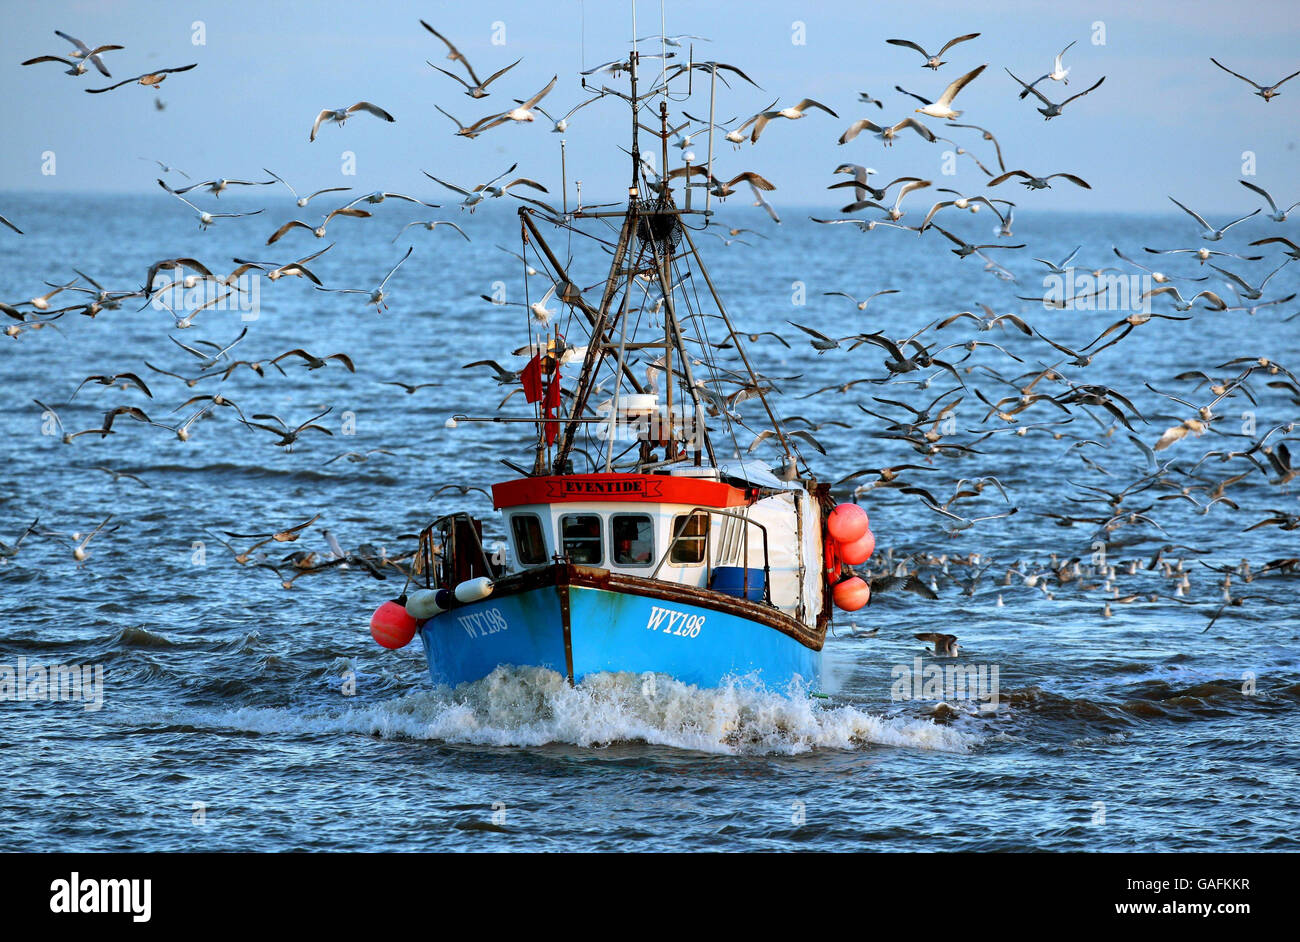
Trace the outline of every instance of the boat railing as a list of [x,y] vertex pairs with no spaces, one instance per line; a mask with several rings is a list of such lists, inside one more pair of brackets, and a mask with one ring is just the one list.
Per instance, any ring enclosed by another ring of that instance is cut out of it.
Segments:
[[[758,527],[762,535],[764,580],[763,587],[763,601],[771,606],[771,585],[769,548],[767,527],[744,514],[710,507],[696,506],[683,516],[688,520],[698,513],[728,517],[739,520],[743,525],[741,554],[743,563],[742,596],[747,599],[749,595],[749,527]],[[712,540],[713,526],[706,528],[704,556],[705,568],[705,586],[711,585],[713,568],[712,555]],[[657,578],[662,567],[668,560],[676,544],[687,532],[687,527],[683,526],[681,532],[673,535],[649,578]]]
[[[426,587],[430,587],[436,574],[441,587],[449,588],[466,578],[482,574],[494,579],[499,575],[483,545],[476,519],[467,512],[459,511],[436,519],[420,533],[419,549],[417,553]],[[472,538],[472,545],[464,548],[459,544],[466,535]],[[434,542],[435,531],[442,536],[441,548],[436,548]],[[440,558],[443,572],[437,572]],[[464,573],[456,571],[463,566],[467,569]]]

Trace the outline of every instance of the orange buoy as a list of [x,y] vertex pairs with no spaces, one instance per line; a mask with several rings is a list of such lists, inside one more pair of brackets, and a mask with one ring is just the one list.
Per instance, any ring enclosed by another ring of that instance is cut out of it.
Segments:
[[869,527],[869,519],[867,514],[859,505],[845,502],[836,506],[827,518],[827,528],[831,536],[843,544],[850,544],[860,539]]
[[400,649],[411,641],[416,631],[416,621],[406,610],[403,603],[391,599],[378,607],[372,616],[370,626],[372,637],[380,646],[390,649]]
[[838,583],[834,586],[833,593],[834,602],[837,607],[845,611],[856,611],[867,605],[870,599],[870,585],[859,577],[854,576]]
[[838,546],[835,540],[829,539],[825,542],[824,549],[824,561],[826,576],[829,581],[833,582],[839,577],[841,569],[841,564],[838,552]]
[[873,532],[868,528],[861,538],[852,543],[840,545],[838,549],[841,560],[851,565],[859,565],[867,561],[874,551],[876,542]]

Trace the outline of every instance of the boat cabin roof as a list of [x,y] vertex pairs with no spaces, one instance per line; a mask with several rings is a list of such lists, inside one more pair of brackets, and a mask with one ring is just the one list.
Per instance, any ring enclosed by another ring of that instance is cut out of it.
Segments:
[[609,474],[580,474],[537,476],[499,483],[491,486],[495,509],[563,502],[587,502],[598,501],[639,502],[725,508],[747,506],[757,497],[757,489],[736,487],[731,484],[699,477],[668,474],[642,474],[613,473]]

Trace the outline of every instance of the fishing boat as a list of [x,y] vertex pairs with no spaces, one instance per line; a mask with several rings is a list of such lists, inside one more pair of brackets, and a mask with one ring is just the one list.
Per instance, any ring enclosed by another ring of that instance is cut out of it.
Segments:
[[[491,496],[505,540],[485,546],[483,521],[464,511],[442,516],[423,530],[408,589],[376,610],[370,628],[378,643],[395,648],[419,635],[434,684],[452,686],[481,679],[502,665],[546,667],[575,684],[601,671],[660,674],[703,687],[716,687],[733,678],[784,690],[795,683],[815,692],[821,684],[822,650],[834,603],[851,610],[869,601],[870,587],[858,577],[841,574],[840,561],[864,562],[875,543],[866,515],[856,504],[833,505],[827,484],[818,482],[774,408],[772,384],[756,369],[693,240],[713,213],[712,139],[707,164],[661,177],[650,169],[638,145],[641,129],[657,138],[662,167],[668,167],[668,96],[658,101],[657,132],[639,123],[655,96],[638,97],[638,55],[629,58],[632,119],[632,178],[625,205],[565,208],[558,213],[529,202],[519,208],[522,257],[564,310],[562,314],[532,304],[520,382],[532,415],[454,415],[450,428],[476,422],[513,423],[532,430],[531,468],[500,458],[515,476],[492,485]],[[612,260],[598,296],[581,289],[541,231],[538,221],[560,228],[566,237],[612,242]],[[772,462],[745,457],[737,435],[742,401],[765,422],[780,457]],[[683,180],[681,206],[670,183]],[[543,293],[525,284],[525,298]],[[562,375],[578,369],[571,386]]]

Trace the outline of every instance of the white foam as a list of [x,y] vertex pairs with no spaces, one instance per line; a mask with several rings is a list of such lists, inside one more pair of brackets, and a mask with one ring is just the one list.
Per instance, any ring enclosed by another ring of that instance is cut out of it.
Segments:
[[420,691],[377,704],[315,714],[283,709],[245,708],[186,717],[188,723],[263,732],[338,732],[499,746],[534,746],[562,742],[585,747],[633,741],[716,754],[797,754],[819,748],[857,750],[874,744],[965,753],[980,737],[923,719],[878,716],[851,706],[831,706],[796,689],[777,694],[741,680],[719,688],[700,689],[663,676],[605,673],[591,676],[573,688],[558,673],[538,668],[499,668],[483,680],[457,688]]

